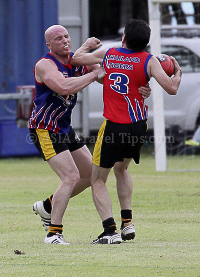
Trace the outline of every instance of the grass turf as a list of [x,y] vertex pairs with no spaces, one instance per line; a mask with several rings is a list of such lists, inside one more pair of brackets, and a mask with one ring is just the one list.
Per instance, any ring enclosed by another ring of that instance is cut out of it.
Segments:
[[[101,221],[96,211],[93,203],[90,188],[71,200],[64,217],[64,236],[71,244],[67,246],[57,245],[45,245],[43,241],[46,234],[39,219],[32,211],[32,205],[36,200],[44,199],[56,190],[59,180],[43,160],[39,158],[19,159],[0,159],[0,188],[1,192],[0,197],[1,222],[0,231],[0,276],[97,276],[120,276],[153,277],[158,276],[167,277],[172,276],[179,277],[200,277],[199,259],[200,255],[200,238],[199,234],[200,226],[200,172],[155,172],[154,165],[154,160],[152,156],[143,154],[139,167],[132,162],[129,169],[133,179],[134,187],[132,209],[133,207],[133,218],[136,228],[136,237],[134,241],[125,242],[119,245],[90,245],[91,241],[97,237],[102,231]],[[108,177],[107,186],[112,199],[114,216],[119,229],[120,225],[120,209],[117,197],[113,172]],[[18,250],[25,254],[19,255],[15,254],[13,250]]]

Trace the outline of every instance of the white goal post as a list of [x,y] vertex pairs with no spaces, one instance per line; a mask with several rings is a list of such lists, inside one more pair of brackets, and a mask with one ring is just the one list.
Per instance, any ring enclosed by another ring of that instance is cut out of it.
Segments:
[[[155,161],[156,171],[166,171],[167,169],[166,145],[165,133],[164,110],[163,96],[162,89],[158,83],[153,78],[151,88],[152,86],[153,107],[154,133]],[[151,33],[150,48],[153,55],[161,53],[160,34],[160,13],[159,4],[167,4],[180,3],[187,2],[200,3],[200,0],[191,0],[193,1],[185,0],[180,1],[178,0],[148,0],[149,12],[149,22],[151,29]]]

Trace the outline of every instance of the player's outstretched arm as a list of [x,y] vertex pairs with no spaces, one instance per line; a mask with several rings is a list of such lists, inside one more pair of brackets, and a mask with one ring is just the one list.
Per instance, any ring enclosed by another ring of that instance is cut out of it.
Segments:
[[171,58],[174,64],[175,68],[175,73],[173,77],[169,77],[165,72],[162,67],[160,63],[157,59],[156,57],[152,56],[148,64],[148,74],[150,78],[153,77],[156,79],[156,80],[168,94],[172,95],[176,95],[180,84],[182,72],[180,67],[177,61],[172,57]]
[[65,78],[63,74],[59,71],[58,70],[56,65],[50,60],[46,59],[42,59],[36,64],[35,71],[35,76],[36,80],[40,83],[44,83],[52,90],[56,92],[61,95],[65,95],[74,94],[76,93],[87,86],[94,81],[102,78],[105,74],[104,69],[100,67],[94,70],[89,73],[79,77],[71,77]]
[[100,40],[94,37],[90,38],[88,38],[84,44],[78,49],[76,51],[73,56],[71,60],[71,64],[75,66],[84,65],[89,65],[101,63],[107,50],[105,49],[100,49],[95,51],[91,53],[88,53],[90,50],[99,48],[101,45]]

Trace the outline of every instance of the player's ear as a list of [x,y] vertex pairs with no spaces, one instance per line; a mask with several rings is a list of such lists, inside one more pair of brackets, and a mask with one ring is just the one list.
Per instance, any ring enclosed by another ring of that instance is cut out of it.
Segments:
[[50,44],[48,43],[46,43],[46,45],[50,50]]
[[126,38],[124,33],[122,36],[122,45],[126,43]]

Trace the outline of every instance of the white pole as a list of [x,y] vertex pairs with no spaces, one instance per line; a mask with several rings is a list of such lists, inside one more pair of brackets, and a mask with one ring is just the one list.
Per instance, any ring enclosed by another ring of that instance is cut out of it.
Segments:
[[[166,171],[167,166],[166,157],[165,129],[164,114],[163,94],[162,89],[155,79],[152,80],[152,84],[153,110],[154,133],[155,160],[156,171]],[[161,53],[160,34],[160,18],[159,3],[153,3],[152,0],[149,0],[149,19],[151,30],[151,35],[150,48],[152,54],[157,54]]]
[[[89,136],[89,117],[88,110],[89,96],[88,92],[89,93],[88,87],[87,86],[84,90],[83,88],[82,98],[83,96],[82,105],[82,134],[85,138]],[[81,13],[82,23],[81,36],[82,34],[81,40],[81,44],[85,42],[89,35],[89,5],[88,0],[82,0],[81,3]]]

